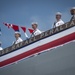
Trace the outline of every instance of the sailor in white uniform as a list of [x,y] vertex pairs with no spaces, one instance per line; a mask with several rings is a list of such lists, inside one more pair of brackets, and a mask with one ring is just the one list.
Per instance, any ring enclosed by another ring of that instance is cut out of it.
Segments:
[[15,44],[17,44],[23,41],[21,38],[21,36],[20,32],[15,32],[15,36],[16,40],[14,43]]
[[64,24],[64,23],[61,18],[62,14],[59,12],[57,12],[56,15],[56,21],[54,23],[53,28],[57,27]]
[[4,49],[1,47],[1,41],[0,43],[0,51]]
[[37,27],[38,27],[38,23],[37,22],[33,22],[32,25],[33,30],[34,30],[31,36],[32,37],[38,35],[42,33]]

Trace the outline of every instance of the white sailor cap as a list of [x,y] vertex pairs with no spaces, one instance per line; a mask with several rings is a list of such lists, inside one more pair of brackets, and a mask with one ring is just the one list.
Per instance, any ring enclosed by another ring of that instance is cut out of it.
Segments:
[[58,12],[57,11],[56,15],[62,15],[62,13]]
[[22,34],[18,31],[16,31],[15,34],[20,34],[20,35]]
[[30,23],[33,25],[34,24],[39,25],[37,24],[39,23],[35,22]]
[[75,7],[70,8],[73,9],[75,9]]

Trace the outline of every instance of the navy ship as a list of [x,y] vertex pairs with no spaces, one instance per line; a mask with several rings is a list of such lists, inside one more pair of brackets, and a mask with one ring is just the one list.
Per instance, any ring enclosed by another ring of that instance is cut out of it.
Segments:
[[17,44],[11,46],[2,50],[1,52],[0,50],[0,75],[75,75],[75,9],[71,9],[71,11],[70,11],[73,16],[72,17],[70,21],[62,25],[55,28],[53,28],[44,32],[39,35],[32,37]]

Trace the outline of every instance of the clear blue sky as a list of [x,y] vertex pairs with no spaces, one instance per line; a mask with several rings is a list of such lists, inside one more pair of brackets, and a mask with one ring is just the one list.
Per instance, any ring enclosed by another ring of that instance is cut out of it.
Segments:
[[[2,43],[2,47],[5,48],[11,45],[12,45],[12,41],[14,41],[15,40],[14,35],[14,31],[12,29],[8,29],[7,27],[3,25],[3,22],[11,23],[12,24],[16,24],[20,26],[24,26],[28,28],[31,28],[31,22],[36,21],[38,22],[39,26],[38,28],[43,31],[47,30],[51,28],[53,23],[55,20],[55,13],[59,11],[60,12],[62,13],[62,18],[64,22],[66,22],[70,20],[71,16],[69,10],[72,9],[70,8],[75,6],[75,0],[0,0],[0,26],[2,30],[2,36],[0,36],[0,40]],[[21,32],[23,41],[24,39],[25,41],[25,37],[23,32],[20,28]],[[27,30],[27,34],[29,35],[29,33]]]

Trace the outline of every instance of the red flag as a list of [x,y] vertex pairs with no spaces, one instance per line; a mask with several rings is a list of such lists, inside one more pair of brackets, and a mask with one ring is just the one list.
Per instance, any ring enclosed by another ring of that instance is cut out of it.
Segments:
[[26,33],[26,27],[22,27],[20,28],[24,31],[26,38],[29,38],[27,34]]
[[33,33],[34,30],[29,28],[30,29],[28,29],[30,33]]
[[26,31],[26,27],[21,27],[21,28],[25,33]]
[[12,24],[12,29],[15,31],[19,31],[19,26],[15,25]]

